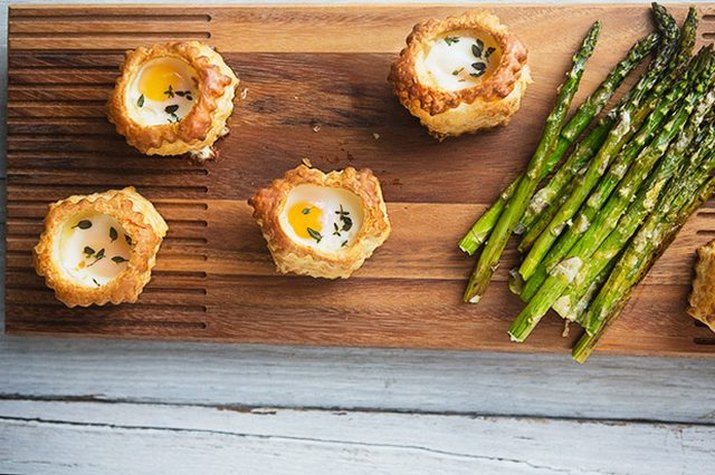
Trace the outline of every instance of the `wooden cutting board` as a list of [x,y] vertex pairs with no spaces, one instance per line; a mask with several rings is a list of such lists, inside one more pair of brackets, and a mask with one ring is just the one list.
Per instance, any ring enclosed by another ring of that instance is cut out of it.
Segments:
[[[437,144],[394,99],[385,77],[414,22],[464,11],[466,6],[212,7],[162,6],[13,6],[9,15],[9,92],[8,109],[6,331],[14,333],[291,344],[487,350],[563,351],[569,349],[579,331],[562,338],[563,321],[555,317],[545,319],[526,344],[511,344],[505,330],[522,305],[507,289],[505,280],[516,254],[509,250],[484,300],[478,306],[461,304],[462,287],[475,261],[460,254],[455,243],[471,223],[524,166],[535,146],[554,96],[573,53],[591,22],[600,18],[605,25],[596,52],[589,63],[577,101],[592,91],[633,42],[651,29],[648,6],[495,6],[491,9],[528,45],[535,83],[529,88],[521,110],[507,128]],[[230,123],[231,135],[219,142],[220,160],[196,167],[182,158],[145,158],[129,147],[104,118],[104,105],[125,50],[162,40],[199,39],[216,46],[240,77],[247,97],[238,104]],[[372,168],[381,180],[394,230],[391,237],[353,278],[343,282],[277,275],[246,200],[257,189],[307,157],[323,170],[352,166]],[[33,271],[31,250],[38,238],[47,204],[75,193],[88,193],[130,185],[155,202],[170,226],[153,278],[137,304],[69,310],[56,301]],[[684,314],[695,248],[715,236],[715,212],[712,201],[696,214],[654,269],[599,349],[607,352],[660,355],[715,355],[715,336]],[[700,45],[715,35],[715,6],[701,6]],[[673,6],[672,11],[682,21],[686,6]]]

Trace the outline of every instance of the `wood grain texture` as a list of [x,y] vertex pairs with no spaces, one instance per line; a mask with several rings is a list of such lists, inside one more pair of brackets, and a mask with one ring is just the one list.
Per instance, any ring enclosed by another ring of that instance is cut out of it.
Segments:
[[[546,351],[564,351],[575,337],[562,338],[560,320],[545,321],[526,345],[512,345],[505,330],[521,305],[502,285],[516,255],[508,253],[488,294],[479,306],[465,306],[458,299],[473,262],[460,256],[454,245],[467,226],[518,172],[533,150],[555,89],[583,32],[596,17],[606,24],[596,55],[591,61],[579,98],[591,91],[634,40],[650,29],[646,6],[603,6],[580,7],[502,6],[492,8],[530,48],[536,83],[530,87],[523,108],[508,128],[436,144],[395,101],[384,78],[409,29],[419,19],[462,11],[465,7],[156,7],[18,6],[10,9],[9,36],[6,331],[10,332],[322,345]],[[155,159],[141,157],[123,142],[104,119],[103,106],[124,50],[168,38],[189,38],[200,35],[220,49],[249,92],[230,120],[232,133],[218,144],[222,159],[199,168],[179,158]],[[67,195],[132,185],[155,202],[171,226],[153,280],[137,305],[70,311],[58,304],[31,269],[31,249],[38,236],[46,204]],[[350,281],[332,282],[277,276],[245,200],[254,190],[297,164],[304,156],[323,170],[351,166],[372,168],[381,179],[394,229],[392,237]],[[604,351],[635,354],[715,355],[715,339],[706,329],[696,326],[683,312],[695,247],[715,235],[715,213],[705,210],[692,220],[655,269],[601,347]],[[700,33],[707,34],[715,23],[706,16]],[[701,6],[701,14],[715,11],[709,6]],[[672,9],[681,18],[686,7]],[[550,32],[569,31],[555,39]]]
[[240,345],[49,338],[36,336],[28,337],[6,336],[0,340],[0,399],[113,402],[234,407],[324,408],[349,411],[356,410],[522,417],[533,416],[578,419],[598,419],[715,424],[715,367],[709,359],[596,355],[583,367],[557,354],[524,354],[458,351],[396,350],[358,348],[321,348],[257,345]]
[[[50,466],[54,473],[257,473],[286,474],[301,473],[382,474],[410,472],[409,467],[422,473],[447,474],[499,473],[521,474],[574,473],[592,474],[612,473],[651,474],[656,467],[659,474],[698,473],[715,463],[713,444],[715,426],[628,424],[558,420],[347,412],[278,410],[269,408],[238,411],[223,408],[87,403],[0,401],[0,469],[4,472],[46,472]],[[39,439],[44,450],[36,450]]]

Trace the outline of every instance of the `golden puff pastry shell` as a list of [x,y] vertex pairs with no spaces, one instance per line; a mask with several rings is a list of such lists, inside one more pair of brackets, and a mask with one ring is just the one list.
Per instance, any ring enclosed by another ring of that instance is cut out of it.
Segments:
[[[288,171],[281,179],[274,180],[270,186],[259,190],[248,202],[254,209],[254,217],[259,225],[272,255],[278,271],[282,273],[293,273],[327,279],[347,278],[356,270],[360,268],[366,259],[388,238],[391,229],[379,182],[370,169],[357,170],[351,167],[328,173],[301,164],[296,168]],[[363,215],[361,228],[350,244],[336,253],[325,253],[311,247],[302,245],[294,240],[286,233],[281,225],[280,220],[288,195],[294,187],[305,184],[346,190],[357,196],[363,204]]]
[[[114,190],[88,195],[75,195],[51,204],[45,219],[44,229],[38,243],[34,249],[34,261],[36,272],[45,278],[46,285],[55,291],[56,298],[69,307],[112,304],[119,304],[125,302],[135,303],[144,287],[150,280],[152,269],[155,265],[157,252],[168,229],[166,222],[150,202],[143,197],[131,186],[120,190]],[[63,257],[60,247],[62,235],[70,221],[89,213],[110,216],[120,225],[130,241],[131,249],[126,267],[104,285],[95,287],[81,284],[64,268],[62,261]]]
[[[393,64],[388,79],[393,84],[394,92],[402,104],[428,128],[430,134],[441,140],[449,136],[455,136],[501,125],[506,125],[519,108],[527,86],[532,81],[527,63],[527,52],[523,44],[502,25],[497,17],[485,11],[473,11],[442,20],[432,19],[415,25],[406,41],[407,45]],[[424,57],[437,41],[442,41],[452,32],[475,32],[475,36],[488,36],[493,40],[498,50],[499,61],[487,75],[473,85],[456,90],[442,88],[435,84],[425,84],[420,78],[417,62],[424,61]]]
[[715,332],[715,240],[701,247],[697,251],[698,258],[695,267],[696,274],[693,284],[692,292],[689,298],[689,307],[687,311],[691,316],[707,325],[711,330]]
[[[239,84],[239,79],[218,53],[208,45],[197,41],[188,41],[157,44],[149,48],[141,47],[128,52],[121,68],[121,74],[116,81],[115,87],[107,105],[108,120],[115,125],[117,132],[125,137],[128,143],[143,153],[149,155],[180,155],[188,152],[199,158],[206,158],[206,150],[213,145],[216,140],[227,133],[227,121],[233,110],[233,102],[235,91]],[[126,92],[142,69],[143,65],[149,61],[162,58],[173,58],[181,60],[188,64],[198,75],[198,90],[195,104],[188,114],[178,122],[149,126],[132,119],[126,100]]]

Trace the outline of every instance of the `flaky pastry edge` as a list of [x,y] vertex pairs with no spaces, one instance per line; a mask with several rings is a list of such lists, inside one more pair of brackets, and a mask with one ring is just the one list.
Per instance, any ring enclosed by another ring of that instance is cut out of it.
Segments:
[[[282,178],[274,180],[270,186],[260,189],[248,202],[254,209],[253,215],[261,229],[278,271],[282,273],[292,273],[330,279],[347,278],[356,270],[360,268],[364,262],[389,236],[391,229],[386,207],[379,182],[370,169],[357,170],[351,167],[326,173],[303,164],[286,172]],[[282,228],[279,221],[290,191],[297,186],[305,184],[343,189],[354,193],[363,203],[363,220],[361,229],[355,236],[350,244],[335,253],[327,254],[310,247],[299,244],[289,237]]]
[[[151,279],[151,271],[155,265],[157,252],[168,230],[167,224],[152,204],[131,186],[120,190],[110,190],[89,195],[74,195],[49,205],[49,209],[44,221],[44,228],[39,241],[33,250],[34,263],[37,274],[45,278],[46,285],[55,291],[55,297],[69,307],[81,306],[129,303],[136,302],[144,287]],[[109,215],[119,223],[132,240],[131,253],[126,267],[113,279],[100,287],[96,288],[78,284],[64,269],[57,251],[64,227],[68,220],[89,211]]]
[[[507,30],[496,16],[486,11],[479,10],[467,12],[441,20],[433,18],[415,25],[406,40],[406,46],[392,65],[388,80],[393,86],[394,92],[402,104],[426,126],[430,128],[430,116],[436,116],[453,110],[463,105],[478,107],[485,116],[494,115],[493,122],[487,117],[476,127],[458,126],[456,132],[446,131],[430,130],[432,134],[440,138],[504,124],[518,109],[526,87],[532,81],[527,63],[528,53],[522,42]],[[415,66],[415,62],[423,48],[427,47],[444,33],[458,30],[479,30],[491,36],[496,42],[501,50],[500,63],[488,77],[473,86],[456,91],[442,90],[420,82]],[[510,104],[500,107],[502,100],[509,100]]]
[[[179,155],[189,152],[199,153],[207,147],[211,147],[217,139],[227,133],[227,121],[233,110],[233,100],[240,81],[223,59],[211,46],[198,41],[186,41],[155,44],[149,48],[141,47],[127,52],[121,71],[107,105],[107,116],[110,122],[114,124],[117,132],[125,137],[128,143],[144,154],[151,155]],[[178,122],[151,126],[147,126],[133,120],[130,116],[125,100],[125,93],[145,62],[164,57],[173,57],[184,61],[191,66],[198,75],[199,89],[197,93],[196,102],[187,115]]]

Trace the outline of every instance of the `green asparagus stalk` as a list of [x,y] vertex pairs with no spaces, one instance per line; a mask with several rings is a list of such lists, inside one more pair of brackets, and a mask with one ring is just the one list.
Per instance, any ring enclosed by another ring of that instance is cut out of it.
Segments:
[[[677,216],[697,195],[697,189],[704,183],[715,168],[715,161],[709,156],[703,166],[696,170],[689,170],[684,174],[684,178],[674,191],[675,198],[664,197],[659,204],[660,212],[649,217],[622,257],[608,281],[594,301],[584,317],[584,326],[588,334],[595,334],[611,310],[614,302],[613,294],[637,272],[638,262],[644,254],[651,251],[656,241],[653,237],[658,235],[659,228],[666,227],[668,222],[677,221],[673,216]],[[706,146],[708,155],[713,153],[712,143]],[[693,168],[698,168],[699,163],[695,163]]]
[[[571,170],[563,168],[550,180],[549,184],[536,193],[522,219],[519,227],[524,235],[519,245],[520,252],[524,253],[529,250],[537,239],[546,228],[569,196],[567,186],[573,186],[573,179],[580,170],[580,166]],[[672,63],[673,67],[670,74],[669,81],[675,81],[680,70],[688,63],[695,43],[698,22],[696,9],[691,7],[685,20],[678,46],[678,55]],[[670,61],[677,38],[677,26],[671,16],[660,6],[654,6],[654,11],[664,31],[664,38],[670,46],[661,50],[659,56],[651,65],[659,71],[665,69]],[[666,82],[659,85],[659,90],[654,92],[654,96],[660,96],[670,82]],[[611,111],[612,116],[611,120],[615,121],[617,108]]]
[[[605,207],[606,212],[601,214],[598,219],[561,262],[552,269],[548,278],[511,325],[509,332],[514,341],[524,341],[553,304],[575,279],[579,272],[585,271],[590,262],[589,259],[618,223],[621,215],[652,168],[668,148],[670,142],[674,139],[698,104],[707,101],[710,95],[710,105],[715,97],[706,93],[711,85],[710,79],[715,61],[709,61],[705,79],[697,81],[672,119],[668,121],[646,149],[641,154],[619,185],[618,189]],[[653,189],[645,188],[639,195],[645,207],[652,209],[662,188],[675,168],[671,161],[663,160],[655,175],[662,179],[652,183]],[[709,107],[698,108],[692,120],[697,126],[703,119]],[[652,203],[649,207],[644,203]]]
[[[548,276],[549,270],[567,254],[585,233],[594,232],[591,224],[599,213],[601,208],[624,176],[629,166],[657,132],[669,112],[678,105],[680,98],[684,96],[692,80],[700,76],[710,55],[710,48],[704,48],[699,52],[690,68],[664,97],[657,95],[648,102],[639,113],[653,111],[647,118],[639,131],[616,158],[609,168],[607,173],[601,176],[596,176],[601,170],[591,170],[596,177],[593,186],[588,187],[591,192],[587,201],[579,195],[574,199],[570,197],[567,203],[571,208],[559,210],[560,216],[564,216],[569,220],[560,224],[561,228],[551,228],[552,236],[538,237],[539,248],[535,245],[528,254],[519,270],[526,282],[523,288],[521,296],[524,301],[529,301],[535,294]],[[554,242],[542,258],[544,243],[548,243],[552,237]],[[570,227],[572,217],[579,206],[582,211],[573,221]],[[633,122],[638,123],[641,116],[637,115]],[[562,228],[569,226],[567,230],[562,233]],[[660,89],[661,83],[656,88],[655,93]],[[711,68],[715,67],[710,59]]]
[[[593,256],[589,260],[587,272],[580,272],[576,279],[557,301],[553,307],[560,315],[578,319],[580,314],[587,309],[582,306],[575,308],[603,268],[627,247],[629,236],[628,226],[622,218],[620,224],[608,237]],[[692,122],[682,131],[681,135],[668,151],[668,158],[683,162],[679,175],[684,178],[679,181],[675,178],[669,186],[669,192],[663,195],[657,207],[657,213],[664,213],[669,204],[665,202],[670,196],[678,193],[678,188],[699,166],[705,152],[715,146],[715,136],[710,125],[710,120],[706,119],[707,126],[698,131]],[[631,206],[625,216],[634,219],[634,215],[642,212],[644,207],[635,202]],[[711,93],[699,107],[709,107],[715,100],[715,96]],[[657,176],[651,176],[648,181],[657,183]],[[683,159],[687,156],[691,157],[689,161]],[[691,143],[691,147],[686,147],[687,142]]]
[[[584,333],[572,350],[572,356],[578,363],[584,363],[607,330],[617,318],[637,286],[653,265],[674,239],[691,214],[701,206],[715,191],[715,177],[708,177],[693,196],[682,192],[679,196],[679,203],[675,203],[665,222],[655,218],[646,222],[618,262],[611,276],[599,293],[586,318],[590,318],[590,314],[598,315],[602,323],[593,334]],[[715,157],[711,156],[708,161],[713,162]]]
[[[599,114],[611,98],[617,89],[632,70],[640,64],[642,60],[650,54],[657,45],[660,38],[660,34],[654,33],[641,39],[631,48],[626,56],[614,67],[606,78],[600,85],[580,106],[569,121],[565,124],[555,147],[548,157],[547,163],[542,173],[541,179],[548,175],[559,162],[572,143],[577,139],[590,123],[595,116]],[[497,200],[473,225],[459,243],[459,247],[469,255],[473,255],[487,238],[507,203],[515,191],[522,174],[518,177],[502,192]]]
[[509,238],[522,215],[538,184],[548,161],[549,155],[556,143],[571,103],[576,92],[585,68],[585,64],[592,54],[601,28],[601,22],[596,22],[589,30],[579,50],[573,57],[573,65],[560,89],[555,106],[546,120],[546,125],[539,144],[512,198],[497,222],[491,236],[478,261],[474,272],[470,278],[464,296],[464,302],[477,303],[486,290],[493,274],[499,263],[501,256]]
[[[582,296],[577,300],[568,313],[561,314],[564,319],[582,324],[582,320],[584,313],[598,293],[602,286],[607,280],[616,264],[616,259],[612,259],[604,269],[595,277]],[[556,308],[555,304],[552,308]]]

